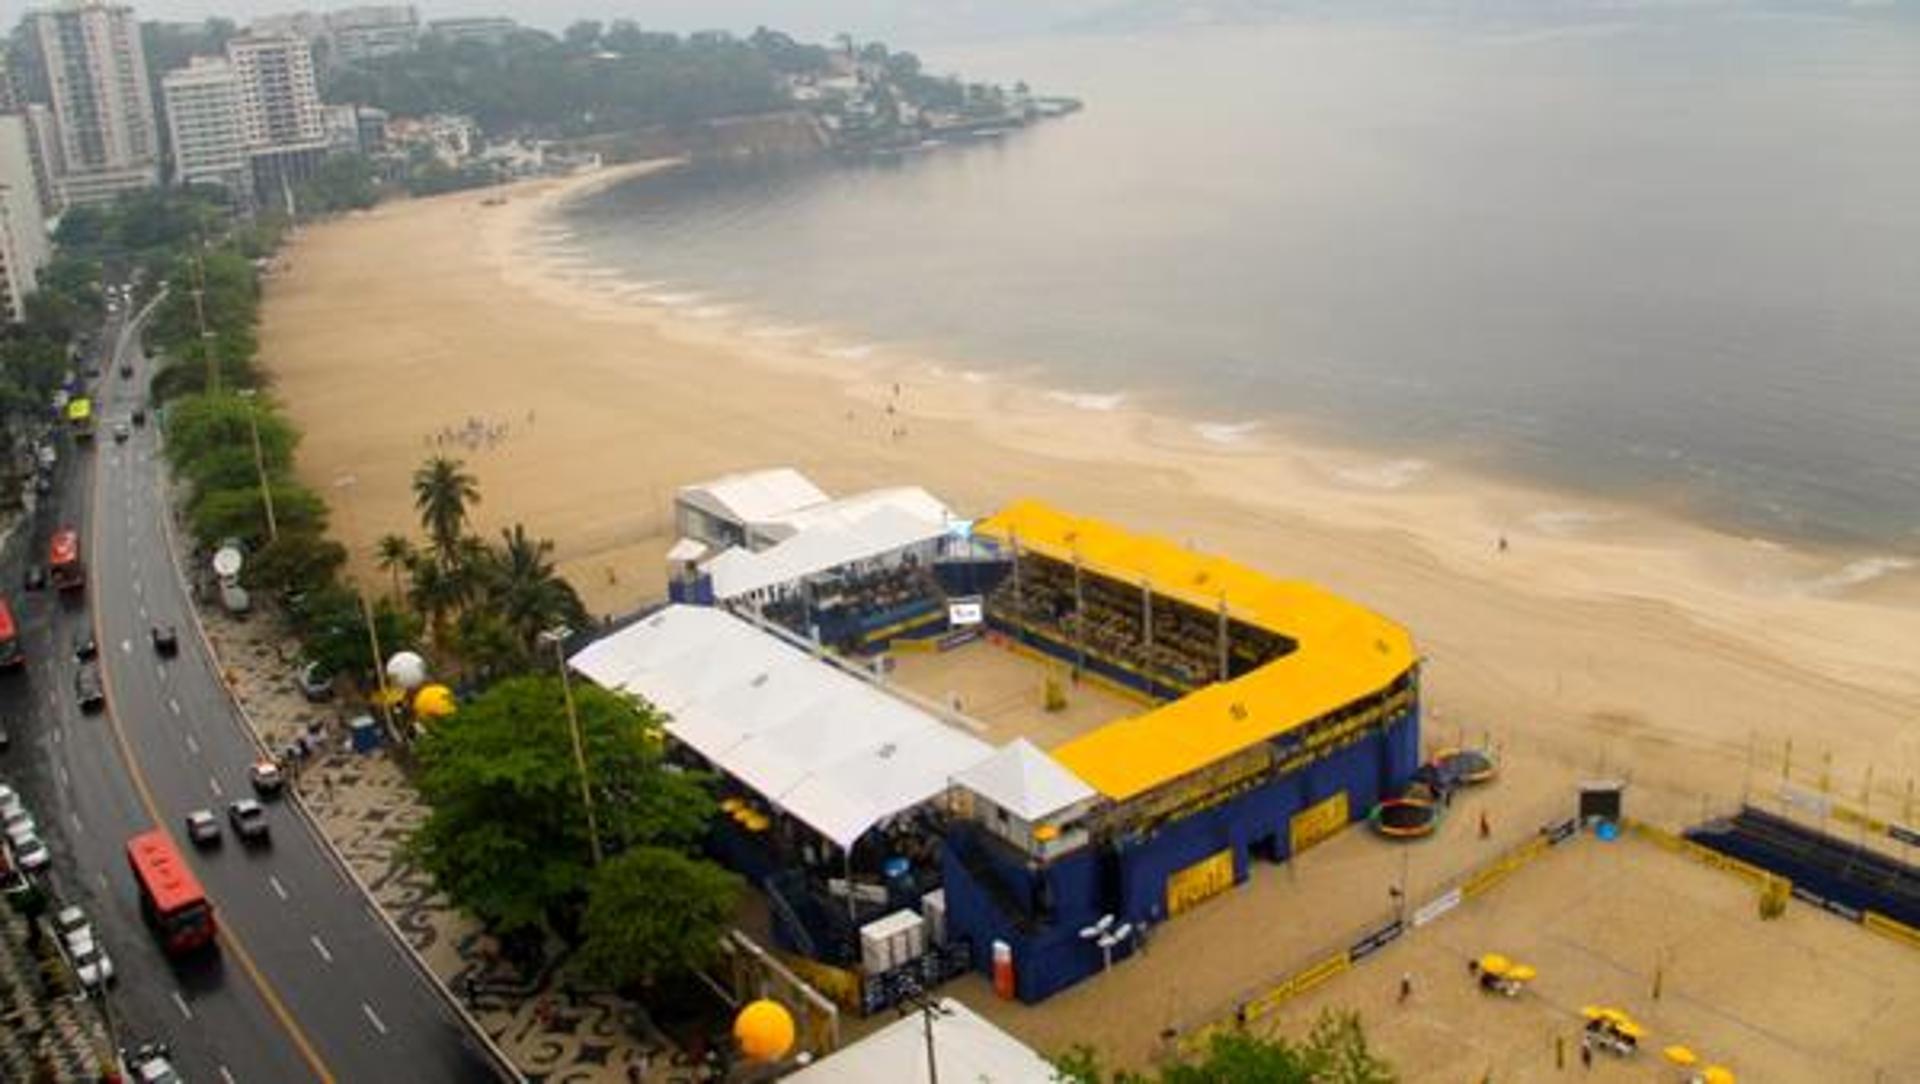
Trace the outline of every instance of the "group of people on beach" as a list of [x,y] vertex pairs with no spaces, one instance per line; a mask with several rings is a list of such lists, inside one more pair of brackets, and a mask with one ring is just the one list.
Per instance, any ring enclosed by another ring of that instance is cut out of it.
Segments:
[[[492,449],[509,438],[511,434],[511,420],[497,421],[471,414],[459,425],[448,425],[422,438],[427,447],[438,449],[456,446],[472,452]],[[529,427],[535,422],[535,412],[529,409],[524,420]]]

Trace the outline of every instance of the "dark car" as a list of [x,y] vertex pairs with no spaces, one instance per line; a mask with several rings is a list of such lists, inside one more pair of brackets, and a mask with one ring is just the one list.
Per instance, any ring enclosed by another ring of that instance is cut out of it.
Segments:
[[220,823],[210,810],[202,809],[188,813],[185,820],[188,838],[197,846],[217,846],[223,838]]
[[52,476],[44,470],[36,474],[34,481],[34,486],[36,493],[43,496],[51,493],[54,487],[54,482]]
[[132,364],[123,362],[119,368],[119,373],[122,378],[132,378],[134,371]]
[[36,591],[43,590],[47,583],[47,575],[44,567],[36,564],[28,566],[24,576],[24,586],[27,591]]
[[84,662],[96,658],[98,653],[97,643],[92,632],[86,629],[81,629],[74,633],[72,639],[73,652],[76,660]]
[[112,429],[113,438],[117,444],[127,441],[130,436],[130,428],[126,422],[122,421],[113,424]]
[[270,843],[270,831],[265,808],[258,800],[248,798],[234,801],[228,807],[229,820],[235,833],[244,843]]
[[98,666],[93,662],[87,662],[77,670],[74,678],[76,699],[82,711],[91,713],[104,707],[106,698]]
[[170,657],[178,653],[178,637],[176,629],[172,624],[161,623],[152,626],[150,632],[153,648],[159,655]]
[[146,409],[142,407],[136,408],[131,412],[131,420],[135,426],[144,426],[146,422]]

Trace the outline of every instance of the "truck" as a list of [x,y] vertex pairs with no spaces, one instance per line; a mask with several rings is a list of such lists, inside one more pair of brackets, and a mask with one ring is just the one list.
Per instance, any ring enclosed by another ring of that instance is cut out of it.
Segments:
[[86,581],[85,567],[81,559],[78,531],[71,527],[63,527],[54,533],[49,544],[48,571],[49,579],[56,589],[62,591],[76,590],[84,587]]

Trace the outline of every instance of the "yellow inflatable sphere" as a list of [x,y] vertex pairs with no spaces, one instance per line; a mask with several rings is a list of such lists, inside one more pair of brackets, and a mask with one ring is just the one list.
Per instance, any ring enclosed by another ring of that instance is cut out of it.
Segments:
[[422,687],[414,698],[413,709],[416,716],[425,719],[438,719],[454,714],[457,709],[457,704],[453,693],[447,686],[439,684],[432,684]]
[[737,1016],[733,1030],[742,1052],[749,1058],[759,1061],[771,1062],[782,1058],[792,1047],[796,1034],[795,1023],[789,1011],[777,1001],[761,998],[746,1005]]

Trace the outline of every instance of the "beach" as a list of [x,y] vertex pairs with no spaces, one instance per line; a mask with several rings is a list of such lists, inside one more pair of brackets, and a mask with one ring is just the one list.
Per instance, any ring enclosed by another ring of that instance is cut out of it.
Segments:
[[1641,813],[1679,819],[1777,779],[1789,737],[1800,779],[1831,758],[1831,786],[1856,798],[1871,763],[1879,810],[1896,813],[1908,780],[1918,776],[1920,602],[1909,573],[1870,554],[1825,552],[1717,533],[1640,507],[1465,475],[1433,461],[1302,443],[1276,425],[1226,426],[1144,412],[1120,396],[1077,395],[860,346],[857,329],[765,329],[586,266],[551,211],[562,201],[657,166],[639,167],[405,203],[303,229],[268,283],[262,342],[274,392],[304,431],[299,471],[333,503],[335,528],[352,543],[359,580],[380,589],[388,577],[371,563],[372,540],[391,531],[419,537],[408,477],[434,453],[463,458],[483,489],[474,525],[490,537],[516,521],[556,543],[556,558],[597,615],[620,614],[662,594],[673,488],[732,471],[791,464],[834,493],[894,484],[922,484],[970,516],[1029,495],[1334,589],[1407,624],[1425,656],[1426,730],[1433,739],[1492,735],[1509,750],[1566,773],[1630,777]]

